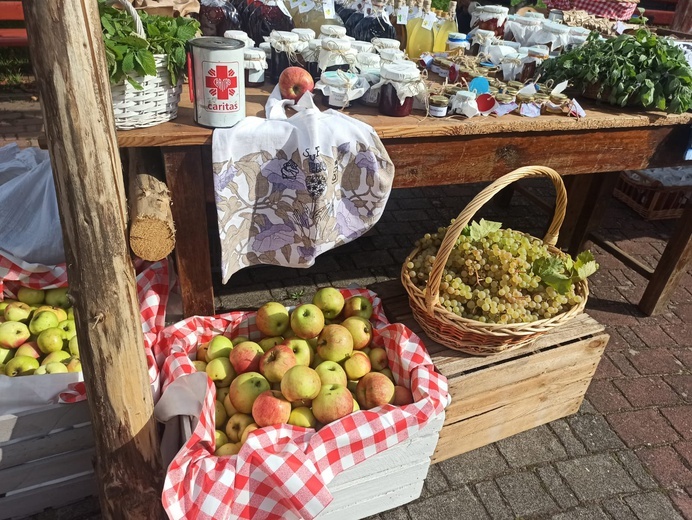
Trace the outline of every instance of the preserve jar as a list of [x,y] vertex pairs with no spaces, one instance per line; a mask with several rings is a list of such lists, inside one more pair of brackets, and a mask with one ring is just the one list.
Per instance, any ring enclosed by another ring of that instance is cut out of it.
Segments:
[[346,36],[346,28],[342,26],[338,25],[322,25],[320,28],[320,33],[318,37],[320,39],[329,38],[344,39]]
[[351,106],[351,101],[362,96],[362,89],[358,89],[358,78],[355,74],[348,72],[344,72],[340,71],[331,71],[322,73],[317,86],[321,88],[323,93],[323,104],[330,108],[341,109]]
[[397,49],[382,49],[379,53],[381,60],[382,64],[394,63],[406,60],[404,51]]
[[462,91],[457,92],[452,101],[452,112],[464,115],[471,117],[479,113],[476,101],[476,93],[462,90]]
[[428,111],[430,116],[435,117],[444,117],[447,115],[449,100],[446,96],[440,95],[433,95],[435,96],[430,96],[428,104]]
[[271,82],[277,83],[282,72],[287,68],[291,66],[296,66],[299,64],[298,53],[306,47],[306,42],[301,42],[298,34],[288,31],[272,31],[270,38],[270,43],[272,48],[271,63]]
[[400,43],[398,40],[389,38],[373,38],[371,42],[375,48],[377,52],[379,52],[384,49],[400,49]]
[[359,75],[367,81],[370,88],[366,91],[360,100],[360,102],[367,106],[379,106],[380,90],[372,87],[380,83],[380,73],[381,61],[379,55],[372,53],[359,53],[356,57],[356,66],[359,72]]
[[590,30],[582,27],[570,27],[568,35],[568,42],[565,46],[565,52],[569,51],[584,44],[588,38],[591,32]]
[[490,5],[486,6],[479,6],[472,14],[472,27],[476,27],[480,30],[492,31],[497,36],[501,36],[504,31],[503,27],[509,12],[509,8],[495,5]]
[[321,47],[322,40],[314,39],[309,42],[307,47],[301,52],[306,69],[311,75],[314,81],[318,81],[320,77],[320,73],[318,64],[319,54]]
[[200,24],[200,30],[204,36],[223,36],[227,30],[241,27],[241,21],[237,9],[230,0],[202,0],[199,5],[199,13],[198,17]]
[[228,30],[224,32],[224,37],[238,40],[242,41],[245,45],[246,48],[250,48],[254,47],[254,42],[248,35],[245,31],[239,30]]
[[558,114],[562,115],[564,113],[563,109],[569,102],[569,98],[565,94],[559,93],[550,93],[548,101],[545,105],[545,113]]
[[534,102],[534,97],[532,94],[516,93],[516,100],[517,106],[516,113],[522,114],[522,106],[526,104],[526,105],[530,104]]
[[541,30],[543,20],[537,18],[533,18],[525,16],[515,16],[512,20],[508,20],[505,25],[504,32],[504,36],[505,40],[513,41],[518,43],[522,46],[526,46],[534,34]]
[[529,41],[529,45],[534,46],[538,44],[547,47],[549,55],[557,55],[569,42],[569,37],[570,28],[564,25],[546,20],[547,21],[543,21],[541,29],[530,37]]
[[316,38],[315,31],[309,28],[294,28],[291,32],[298,34],[300,41],[304,42],[308,42]]
[[471,55],[476,56],[483,54],[488,54],[490,49],[491,45],[495,38],[495,33],[490,30],[478,29],[473,36],[471,47]]
[[468,49],[470,47],[467,41],[467,35],[463,33],[451,32],[448,36],[446,44],[446,49],[449,51],[458,48]]
[[351,47],[358,53],[375,53],[375,47],[372,43],[354,40],[351,43]]
[[404,117],[410,115],[415,97],[425,92],[425,86],[421,78],[420,73],[416,67],[412,67],[403,63],[388,63],[381,66],[380,97],[379,112],[385,115],[395,117]]
[[444,58],[439,60],[439,70],[438,74],[439,74],[441,78],[448,78],[450,73],[451,65],[452,67],[453,63],[451,60],[445,59]]
[[541,92],[536,92],[533,96],[533,102],[541,107],[541,112],[544,112],[544,108],[545,104],[549,101],[549,95]]
[[268,66],[266,60],[266,54],[262,49],[256,48],[244,48],[245,83],[246,87],[259,87],[264,85],[265,81],[265,71]]
[[515,96],[505,93],[499,93],[494,96],[497,102],[501,104],[510,104],[515,102]]
[[342,40],[328,37],[321,40],[320,50],[318,60],[318,66],[321,72],[325,72],[338,70],[347,71],[355,64],[357,54],[351,47],[351,42],[348,40]]
[[548,59],[548,50],[546,46],[538,45],[533,47],[529,47],[527,56],[522,59],[522,70],[519,79],[521,83],[525,83],[528,81],[533,80],[536,74],[536,69],[544,60]]

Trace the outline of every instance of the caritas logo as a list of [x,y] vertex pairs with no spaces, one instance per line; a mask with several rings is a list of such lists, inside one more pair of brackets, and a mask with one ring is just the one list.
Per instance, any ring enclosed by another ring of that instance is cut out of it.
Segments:
[[204,62],[203,65],[206,72],[205,76],[206,98],[206,107],[208,111],[219,112],[234,112],[239,109],[238,92],[238,81],[237,72],[239,63],[233,62],[224,65]]

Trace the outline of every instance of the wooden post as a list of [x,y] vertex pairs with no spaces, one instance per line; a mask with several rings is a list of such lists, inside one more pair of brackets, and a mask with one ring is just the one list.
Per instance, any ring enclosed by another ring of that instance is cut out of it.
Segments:
[[126,239],[127,205],[115,132],[110,90],[97,3],[92,0],[23,0],[32,61],[39,90],[62,223],[71,296],[75,301],[77,331],[96,448],[96,469],[102,512],[104,518],[158,518],[163,516],[160,496],[163,476],[151,393],[145,359],[135,276]]
[[685,33],[692,33],[692,0],[677,0],[677,3],[674,17],[670,28],[673,30]]

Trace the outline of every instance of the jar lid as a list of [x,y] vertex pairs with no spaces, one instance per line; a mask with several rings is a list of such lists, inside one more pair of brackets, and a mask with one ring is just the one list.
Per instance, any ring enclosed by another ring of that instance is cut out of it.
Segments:
[[248,35],[245,31],[239,30],[228,30],[224,32],[224,37],[227,38],[238,39],[236,40],[246,41],[250,40],[249,36]]
[[523,16],[527,18],[541,19],[545,19],[545,15],[544,14],[537,11],[527,11]]
[[443,107],[448,106],[449,102],[449,100],[446,96],[440,95],[434,95],[429,97],[429,104],[435,106],[439,107]]
[[320,48],[322,43],[322,40],[318,39],[313,39],[309,41],[308,46],[310,50],[316,50]]
[[400,43],[398,40],[389,38],[372,38],[371,42],[377,50],[384,49],[400,49]]
[[582,27],[569,27],[569,32],[571,35],[582,36],[586,36],[590,35],[591,31],[590,29]]
[[527,94],[517,93],[516,96],[517,101],[526,103],[530,102],[534,100],[534,95],[530,94]]
[[534,100],[541,101],[545,101],[549,99],[549,95],[545,93],[537,92],[533,95],[534,99]]
[[315,38],[315,33],[313,29],[307,28],[294,28],[291,32],[298,34],[301,41],[309,41]]
[[509,95],[516,96],[518,92],[518,89],[511,87],[507,87],[504,89],[504,93]]
[[366,53],[362,52],[357,54],[356,59],[358,66],[363,69],[379,69],[381,63],[381,59],[379,55],[374,53]]
[[522,82],[513,80],[506,83],[509,88],[520,89],[524,87],[524,85]]
[[495,99],[500,103],[511,103],[513,102],[515,98],[511,95],[506,93],[499,93],[495,95]]
[[549,50],[547,46],[540,45],[536,45],[528,48],[528,56],[546,59],[549,57]]
[[499,89],[497,87],[493,86],[489,86],[488,89],[488,93],[492,95],[495,95],[499,93]]
[[375,49],[373,44],[368,42],[354,40],[350,42],[352,48],[359,52],[369,53],[373,53]]
[[270,34],[270,40],[283,42],[290,43],[294,43],[300,41],[300,38],[298,34],[287,31],[279,31],[273,30]]
[[383,79],[387,79],[395,81],[413,81],[420,78],[420,73],[416,67],[412,67],[401,62],[397,62],[393,63],[386,63],[381,66],[381,76]]
[[481,36],[485,36],[487,37],[496,35],[494,34],[496,33],[492,30],[488,30],[478,29],[475,34]]
[[543,20],[539,18],[524,16],[516,16],[514,21],[522,25],[535,26],[540,26],[543,22]]
[[266,58],[266,54],[264,50],[257,48],[244,48],[244,60],[252,61],[265,60]]
[[382,49],[378,51],[382,60],[390,62],[394,62],[400,60],[404,60],[404,56],[405,56],[404,52],[399,49]]
[[456,98],[463,101],[464,100],[472,100],[476,99],[477,96],[475,92],[460,90],[462,91],[458,91],[455,95]]
[[201,37],[197,37],[189,40],[189,44],[194,47],[197,47],[216,50],[216,49],[231,50],[242,49],[246,43],[240,40],[227,38],[215,37],[207,37],[203,36]]
[[452,32],[448,34],[448,41],[458,42],[465,41],[467,37],[466,33]]
[[320,28],[320,33],[325,36],[340,38],[346,36],[346,28],[342,26],[336,25],[322,25]]
[[505,15],[509,14],[509,9],[510,8],[496,5],[486,5],[488,6],[483,6],[476,8],[482,10],[482,12],[487,13]]
[[568,100],[568,96],[562,93],[552,93],[548,96],[550,100],[557,104],[562,103]]
[[558,23],[550,21],[543,21],[543,28],[549,32],[556,34],[565,34],[569,33],[570,29],[568,26]]
[[320,77],[320,81],[325,84],[331,86],[342,87],[346,87],[350,83],[354,85],[358,78],[355,74],[347,72],[339,71],[328,71],[322,73]]
[[329,37],[328,37],[321,40],[321,49],[327,51],[346,51],[351,49],[351,43],[349,40],[345,40]]

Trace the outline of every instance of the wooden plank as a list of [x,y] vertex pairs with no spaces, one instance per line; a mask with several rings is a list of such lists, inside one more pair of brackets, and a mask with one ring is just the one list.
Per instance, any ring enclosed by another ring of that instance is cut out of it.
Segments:
[[648,280],[654,273],[655,270],[644,264],[622,249],[613,242],[604,238],[597,233],[591,232],[588,238],[606,251],[614,256],[624,264]]
[[196,315],[209,316],[214,315],[214,303],[211,276],[211,265],[204,198],[204,189],[201,148],[196,145],[176,148],[167,147],[162,149],[166,178],[172,201],[171,208],[176,229],[176,246],[175,250],[177,273],[181,289],[184,317]]
[[0,20],[5,21],[20,21],[24,20],[24,14],[21,1],[0,1]]
[[674,19],[675,15],[674,11],[657,10],[651,9],[646,9],[644,15],[649,19],[649,23],[654,25],[658,25],[667,26],[671,25]]
[[94,445],[92,425],[64,430],[48,436],[5,445],[0,448],[0,469],[12,467],[17,465],[51,456],[60,453],[73,451]]
[[5,493],[12,492],[78,474],[94,470],[92,460],[95,450],[91,448],[61,454],[27,463],[14,466],[4,470],[0,470],[0,495]]
[[683,215],[679,220],[675,230],[669,241],[638,305],[642,312],[648,315],[660,313],[665,307],[671,295],[677,287],[680,280],[692,260],[692,203],[689,202]]
[[77,501],[83,498],[97,495],[96,480],[93,475],[86,475],[76,478],[48,486],[40,487],[18,494],[0,497],[0,520],[4,520],[12,518],[21,518],[41,512],[48,508],[58,508]]
[[692,1],[688,0],[678,0],[673,21],[671,23],[671,30],[672,30],[688,34],[692,33]]
[[51,405],[35,410],[0,416],[0,448],[5,443],[19,439],[46,435],[53,430],[62,429],[91,422],[87,401],[77,403],[71,404],[59,404]]

